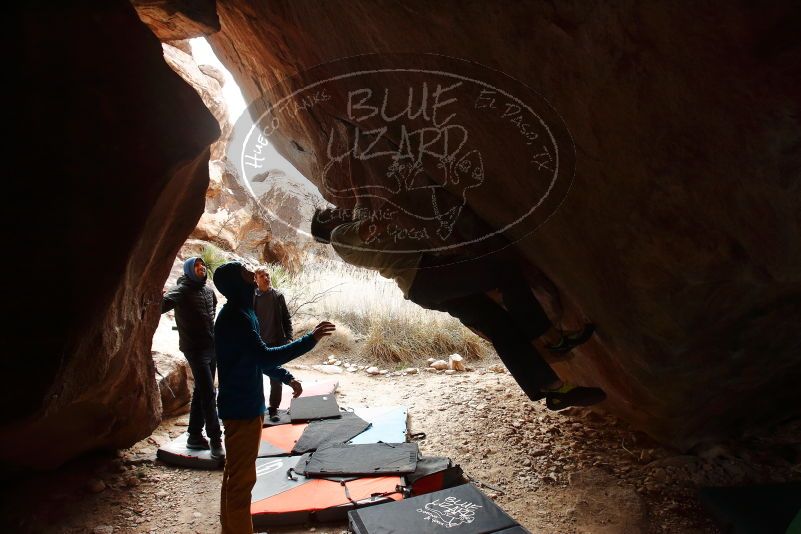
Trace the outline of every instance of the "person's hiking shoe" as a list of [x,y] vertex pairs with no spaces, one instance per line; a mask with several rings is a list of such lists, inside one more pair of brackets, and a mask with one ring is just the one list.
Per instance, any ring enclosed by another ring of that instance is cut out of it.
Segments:
[[211,440],[210,446],[211,458],[217,459],[224,460],[226,455],[221,439]]
[[545,392],[546,403],[546,407],[551,410],[558,411],[573,406],[588,406],[596,404],[606,399],[606,395],[600,388],[566,385],[556,390]]
[[277,408],[268,407],[268,411],[269,419],[272,422],[278,422],[280,421],[280,417],[279,417]]
[[588,341],[595,331],[595,326],[591,323],[584,326],[584,328],[580,331],[566,334],[564,334],[557,344],[547,346],[548,350],[557,354],[563,354],[569,352],[574,348]]
[[194,450],[209,450],[209,443],[204,436],[200,435],[189,435],[187,439],[187,448]]

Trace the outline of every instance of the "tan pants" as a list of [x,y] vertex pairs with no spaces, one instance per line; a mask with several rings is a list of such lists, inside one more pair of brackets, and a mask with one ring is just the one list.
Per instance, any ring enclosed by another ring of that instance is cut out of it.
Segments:
[[224,427],[226,458],[221,490],[221,522],[223,534],[252,534],[253,528],[250,511],[251,501],[251,491],[257,479],[255,463],[258,453],[263,422],[263,416],[246,420],[224,420]]

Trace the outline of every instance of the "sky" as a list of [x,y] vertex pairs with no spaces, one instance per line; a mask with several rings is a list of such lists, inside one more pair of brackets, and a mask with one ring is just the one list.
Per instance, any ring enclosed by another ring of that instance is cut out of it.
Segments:
[[[222,90],[228,113],[228,119],[231,124],[235,124],[247,106],[241,91],[230,73],[216,56],[204,37],[189,39],[193,57],[198,65],[206,64],[214,66],[223,73],[225,80]],[[265,168],[281,170],[287,176],[277,179],[287,182],[286,186],[292,191],[291,182],[315,196],[319,195],[315,186],[308,180],[288,161],[275,150],[274,146],[270,144],[262,155],[265,157]],[[249,128],[252,123],[249,118],[248,125],[244,128]]]
[[215,67],[222,71],[225,77],[225,83],[222,89],[224,99],[228,108],[229,120],[233,125],[246,108],[246,103],[238,86],[229,72],[215,55],[205,38],[196,38],[190,39],[190,43],[192,50],[192,54],[198,64],[207,64]]

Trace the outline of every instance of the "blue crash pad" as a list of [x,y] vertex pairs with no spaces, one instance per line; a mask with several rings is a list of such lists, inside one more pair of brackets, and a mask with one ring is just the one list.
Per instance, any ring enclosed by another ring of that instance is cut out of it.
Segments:
[[402,443],[407,441],[407,426],[408,410],[405,406],[397,405],[375,407],[357,407],[353,408],[354,413],[372,425],[366,430],[349,441],[354,444],[365,444],[382,442],[387,443]]

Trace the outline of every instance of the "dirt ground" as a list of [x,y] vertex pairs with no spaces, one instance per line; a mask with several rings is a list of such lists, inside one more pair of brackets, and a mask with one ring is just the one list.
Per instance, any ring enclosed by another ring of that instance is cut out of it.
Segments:
[[[497,503],[528,529],[536,533],[718,533],[695,497],[698,486],[773,482],[801,479],[800,420],[788,422],[761,437],[706,446],[689,455],[667,450],[613,418],[578,408],[556,413],[528,400],[507,373],[493,370],[497,360],[487,360],[470,372],[452,374],[421,372],[415,374],[373,377],[361,372],[336,375],[340,383],[338,399],[341,406],[404,404],[410,411],[410,431],[426,433],[427,438],[419,442],[423,454],[449,456],[473,478],[492,487],[483,488]],[[155,460],[156,445],[185,431],[187,415],[164,422],[150,437],[127,450],[77,459],[60,470],[7,484],[2,495],[5,532],[90,533],[217,533],[221,471],[205,471],[174,468]],[[320,359],[309,356],[289,368],[302,380],[333,378],[307,367]],[[269,530],[284,533],[345,533],[344,523]]]

